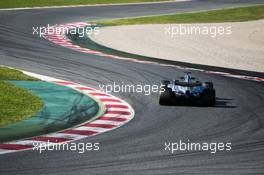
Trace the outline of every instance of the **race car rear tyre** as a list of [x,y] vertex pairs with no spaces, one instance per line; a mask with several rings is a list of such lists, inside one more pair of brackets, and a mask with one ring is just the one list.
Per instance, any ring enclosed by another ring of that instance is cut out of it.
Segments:
[[160,93],[159,102],[160,105],[171,105],[173,100],[173,93],[171,89],[165,89],[165,91]]
[[216,97],[215,90],[213,89],[205,89],[203,93],[201,95],[201,105],[206,106],[214,106],[216,101]]
[[206,89],[213,89],[214,87],[212,82],[204,82],[203,85]]
[[160,93],[159,100],[159,104],[162,105],[168,105],[172,104],[173,94],[172,90],[166,86],[170,83],[170,81],[164,80],[163,80],[161,84],[164,89],[164,91]]

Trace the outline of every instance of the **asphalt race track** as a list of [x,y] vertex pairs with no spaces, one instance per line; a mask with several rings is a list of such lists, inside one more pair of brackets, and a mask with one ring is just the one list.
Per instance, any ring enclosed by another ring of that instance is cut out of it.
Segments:
[[[264,174],[264,84],[262,83],[193,72],[193,75],[203,80],[210,80],[214,82],[218,98],[216,107],[188,107],[158,106],[158,94],[147,95],[132,93],[113,94],[122,98],[132,105],[136,113],[135,118],[129,123],[119,129],[80,141],[81,142],[100,142],[100,151],[81,154],[75,152],[53,151],[41,153],[29,151],[0,155],[0,174],[39,174],[101,174],[137,174],[147,174],[151,175],[158,174],[240,174]],[[70,8],[8,11],[0,11],[0,65],[10,66],[37,73],[96,87],[102,83],[124,82],[130,84],[157,84],[164,79],[173,79],[181,76],[184,71],[171,68],[167,68],[156,65],[148,65],[111,59],[82,53],[59,46],[31,34],[33,26],[43,26],[71,22],[85,21],[99,19],[127,17],[178,12],[185,12],[235,6],[264,2],[260,0],[250,1],[222,1],[218,0],[213,3],[209,1],[201,1],[174,3],[167,3],[148,5],[134,5]],[[164,150],[164,142],[175,142],[188,139],[197,142],[232,142],[232,150],[228,152],[218,152],[214,154],[205,151],[183,152],[170,153]]]

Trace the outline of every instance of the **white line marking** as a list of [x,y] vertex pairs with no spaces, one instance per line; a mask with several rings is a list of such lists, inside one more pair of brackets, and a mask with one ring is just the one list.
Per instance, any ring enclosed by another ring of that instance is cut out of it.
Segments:
[[109,129],[103,128],[93,127],[89,127],[83,126],[81,127],[75,128],[74,130],[90,131],[101,132],[99,133],[104,132],[105,132],[109,130],[112,130],[114,128]]

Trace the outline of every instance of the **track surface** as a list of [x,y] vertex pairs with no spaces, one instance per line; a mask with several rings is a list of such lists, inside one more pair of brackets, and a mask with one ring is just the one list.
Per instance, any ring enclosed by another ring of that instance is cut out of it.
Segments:
[[[29,151],[10,154],[0,156],[0,174],[116,174],[231,174],[264,174],[264,168],[264,84],[260,83],[204,74],[197,72],[193,72],[194,76],[198,77],[202,80],[211,80],[215,83],[218,98],[217,107],[211,108],[185,107],[162,107],[158,105],[157,94],[146,96],[139,94],[114,94],[126,100],[134,107],[136,114],[135,118],[128,124],[114,131],[83,140],[80,142],[100,142],[101,148],[100,152],[88,152],[84,154],[79,154],[75,152],[46,152],[40,155],[36,152]],[[32,26],[44,26],[48,24],[55,24],[78,21],[107,18],[126,17],[177,12],[201,10],[257,3],[262,1],[240,1],[240,3],[219,0],[213,2],[203,1],[148,5],[143,5],[92,7],[57,9],[29,10],[13,11],[0,11],[0,64],[10,66],[45,75],[68,80],[74,80],[78,83],[87,84],[97,87],[101,83],[111,83],[116,82],[153,84],[167,78],[173,78],[182,75],[183,71],[170,68],[165,68],[153,65],[147,65],[116,60],[81,53],[58,46],[45,40],[32,36]],[[189,139],[195,142],[211,142],[215,141],[232,142],[232,152],[220,152],[214,155],[207,152],[178,152],[172,155],[164,151],[164,142],[174,142]]]

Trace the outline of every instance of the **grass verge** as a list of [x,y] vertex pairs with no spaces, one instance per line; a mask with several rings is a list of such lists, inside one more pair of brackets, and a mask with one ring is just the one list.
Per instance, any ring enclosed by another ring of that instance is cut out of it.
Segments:
[[34,81],[38,79],[36,79],[23,74],[22,72],[15,70],[3,67],[0,67],[0,126],[2,126],[10,124],[29,118],[40,109],[42,108],[43,104],[43,103],[40,99],[29,92],[23,89],[21,89],[9,83],[8,80],[27,80]]
[[224,9],[208,11],[204,12],[188,13],[177,14],[167,15],[155,16],[147,17],[133,18],[125,19],[109,20],[95,21],[95,23],[102,25],[121,25],[144,24],[159,24],[182,23],[209,23],[232,22],[238,22],[254,20],[263,19],[264,17],[264,5],[259,5],[255,6],[243,7],[236,8]]
[[4,67],[1,67],[0,65],[0,81],[7,80],[24,80],[33,81],[37,81],[38,79],[28,76],[24,74],[20,71],[17,70]]
[[1,0],[0,3],[0,8],[13,8],[32,7],[37,7],[54,6],[58,6],[77,5],[84,5],[103,4],[122,3],[133,3],[148,2],[167,1],[165,0]]

